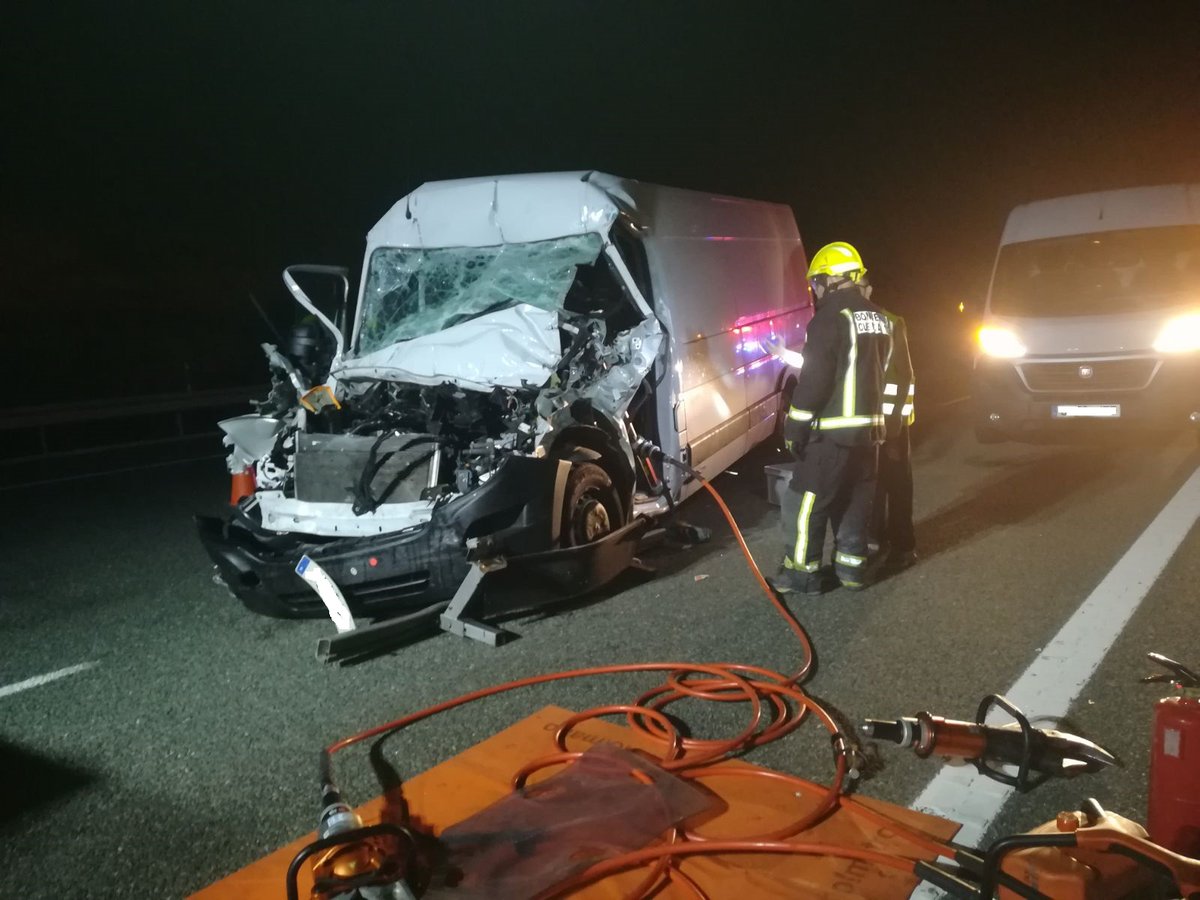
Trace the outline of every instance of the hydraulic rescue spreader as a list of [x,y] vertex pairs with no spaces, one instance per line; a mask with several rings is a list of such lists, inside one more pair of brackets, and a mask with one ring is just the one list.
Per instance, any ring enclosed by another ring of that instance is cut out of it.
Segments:
[[[1051,777],[1069,777],[1118,764],[1116,757],[1098,745],[1079,736],[1053,730],[1033,728],[1023,713],[1003,696],[990,694],[981,702],[974,722],[947,719],[924,712],[894,720],[866,719],[861,729],[864,735],[910,747],[921,757],[936,756],[957,758],[972,762],[982,774],[1022,791],[1027,791]],[[1014,717],[1015,722],[1003,725],[988,725],[985,720],[994,706]],[[1003,772],[1000,765],[1017,766],[1016,775]]]

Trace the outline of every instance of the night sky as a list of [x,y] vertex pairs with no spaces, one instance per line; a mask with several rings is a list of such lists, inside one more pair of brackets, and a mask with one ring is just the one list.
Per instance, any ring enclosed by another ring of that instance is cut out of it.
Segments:
[[251,291],[282,325],[291,314],[278,271],[292,262],[360,263],[365,232],[401,196],[426,180],[516,172],[594,168],[652,182],[790,203],[810,252],[827,240],[847,239],[863,250],[881,300],[920,324],[959,302],[982,299],[1003,217],[1014,204],[1054,194],[1200,179],[1200,4],[1193,2],[1070,3],[944,3],[414,2],[293,2],[285,3],[27,3],[4,15],[0,231],[0,286],[7,342],[16,351],[4,403],[19,405],[241,384],[264,379],[257,342],[271,337],[247,298]]

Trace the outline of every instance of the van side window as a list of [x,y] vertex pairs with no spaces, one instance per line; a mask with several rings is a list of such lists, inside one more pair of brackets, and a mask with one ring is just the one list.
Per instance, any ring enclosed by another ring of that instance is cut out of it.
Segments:
[[593,263],[576,266],[576,274],[563,302],[564,310],[586,316],[605,319],[611,324],[615,317],[620,317],[624,308],[629,305],[615,272],[602,255]]
[[[570,312],[606,319],[609,342],[621,332],[637,325],[643,317],[612,264],[605,256],[601,255],[593,264],[576,266],[576,276],[564,300],[564,308]],[[649,290],[648,267],[644,248],[636,237],[620,226],[612,230],[613,242],[647,302],[653,303]]]

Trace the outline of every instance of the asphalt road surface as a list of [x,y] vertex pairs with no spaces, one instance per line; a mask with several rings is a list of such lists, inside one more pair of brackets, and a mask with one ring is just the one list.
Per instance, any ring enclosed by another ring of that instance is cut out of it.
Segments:
[[[475,688],[537,673],[606,663],[663,660],[740,661],[789,672],[798,662],[796,640],[761,595],[710,501],[701,495],[682,507],[686,519],[715,528],[711,543],[657,554],[657,577],[627,580],[592,602],[557,615],[514,623],[520,639],[497,650],[443,634],[354,667],[325,667],[313,658],[316,640],[332,631],[328,621],[274,621],[248,613],[211,579],[211,568],[193,533],[190,514],[222,502],[228,482],[219,459],[0,492],[0,772],[0,897],[179,897],[309,831],[316,824],[316,751],[331,740]],[[1163,689],[1137,685],[1149,650],[1200,663],[1196,624],[1200,554],[1194,494],[1198,461],[1194,437],[1114,444],[979,446],[970,435],[960,406],[919,422],[916,462],[919,565],[860,593],[837,592],[791,602],[817,647],[818,667],[807,688],[850,720],[913,714],[919,710],[968,719],[984,694],[1009,691],[1029,668],[1052,687],[1062,679],[1037,661],[1084,602],[1117,587],[1115,606],[1086,623],[1072,665],[1093,653],[1097,667],[1057,724],[1097,741],[1121,757],[1125,767],[1046,786],[1006,802],[984,835],[1031,828],[1089,796],[1131,818],[1144,819],[1152,703]],[[511,693],[438,718],[388,740],[387,753],[402,773],[417,773],[550,702],[574,708],[629,701],[660,679],[628,676],[576,681]],[[781,553],[777,510],[766,503],[762,464],[780,458],[762,449],[716,480],[765,570],[773,569]],[[901,804],[912,805],[941,773],[943,764],[881,745],[857,790]],[[811,721],[798,734],[753,753],[753,761],[823,781],[831,771],[828,737]],[[700,737],[736,734],[745,713],[688,702],[676,710]],[[364,751],[339,756],[339,774],[350,799],[362,802],[377,793]],[[1165,547],[1168,560],[1160,573],[1151,558]]]

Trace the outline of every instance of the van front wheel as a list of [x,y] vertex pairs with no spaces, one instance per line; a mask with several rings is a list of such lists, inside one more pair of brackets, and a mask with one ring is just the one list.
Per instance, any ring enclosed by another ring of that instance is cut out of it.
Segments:
[[561,541],[564,547],[580,546],[599,540],[625,523],[622,506],[611,478],[603,468],[590,461],[573,464],[567,479],[564,501]]

